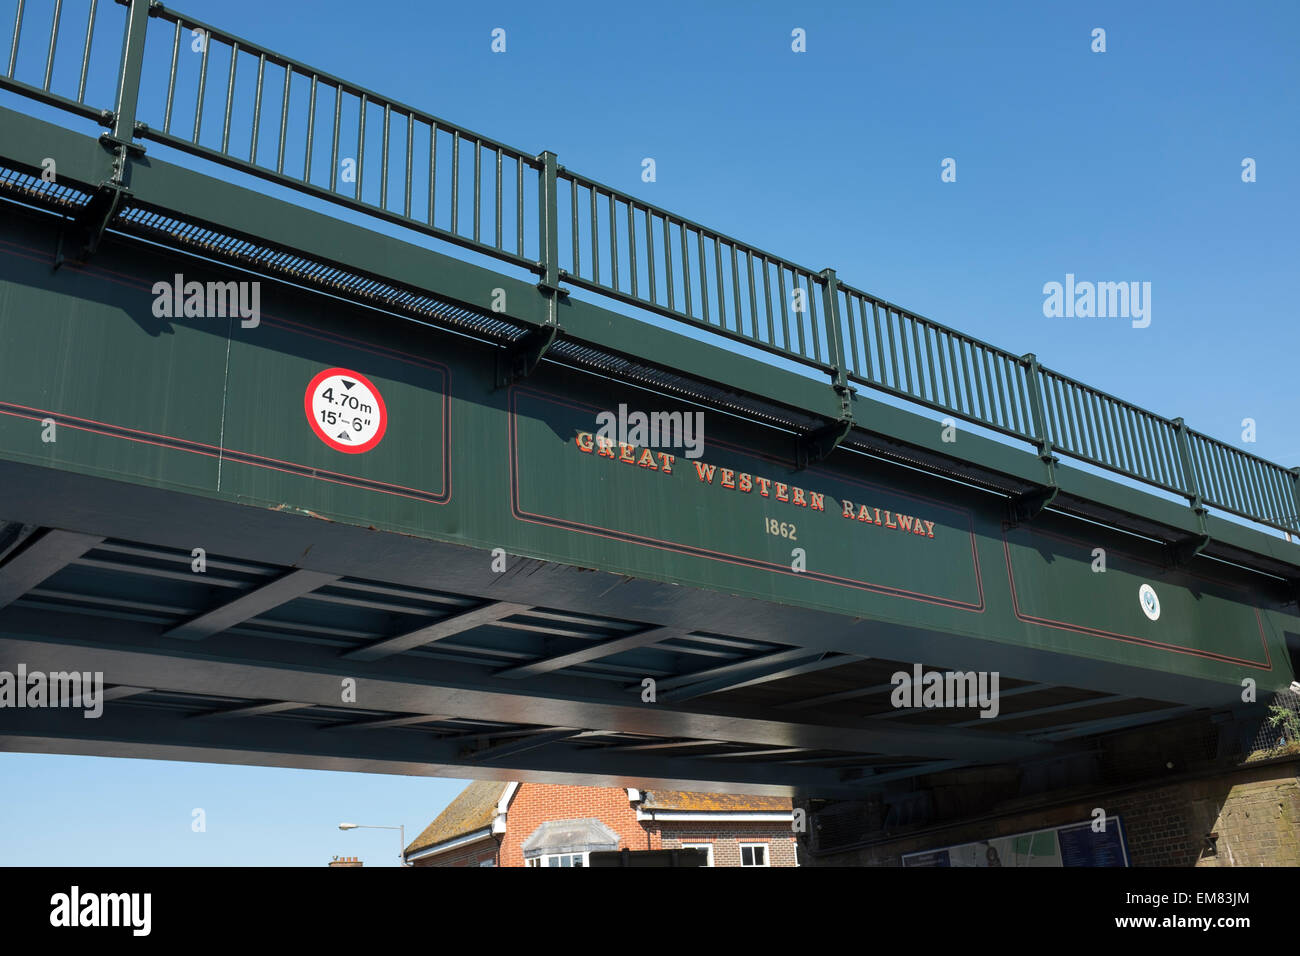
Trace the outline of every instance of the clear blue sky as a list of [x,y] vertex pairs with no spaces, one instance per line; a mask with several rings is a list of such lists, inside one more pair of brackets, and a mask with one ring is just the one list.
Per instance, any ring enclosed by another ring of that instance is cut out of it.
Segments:
[[[1300,184],[1293,168],[1300,153],[1300,5],[1289,0],[1237,6],[1197,2],[849,3],[476,3],[177,0],[179,10],[531,152],[554,149],[562,164],[812,268],[834,267],[845,281],[1057,369],[1237,445],[1243,417],[1257,420],[1259,441],[1248,450],[1288,465],[1300,464],[1295,375],[1300,329],[1293,311],[1300,258]],[[440,810],[459,786],[431,779],[0,754],[0,797],[0,863],[321,864],[332,854],[354,853],[377,864],[397,843],[388,831],[334,831],[336,822],[405,823],[411,836]],[[1152,325],[1139,331],[1122,319],[1049,319],[1042,316],[1043,285],[1069,274],[1092,281],[1150,281]],[[208,808],[208,833],[190,833],[190,809]],[[807,30],[807,53],[791,53],[791,29]],[[507,30],[507,53],[490,52],[490,31]],[[657,183],[640,182],[642,158],[656,159]],[[940,162],[957,160],[957,182],[940,182]],[[1256,159],[1258,182],[1240,180],[1244,157]],[[1106,53],[1090,51],[1095,27],[1106,29]]]

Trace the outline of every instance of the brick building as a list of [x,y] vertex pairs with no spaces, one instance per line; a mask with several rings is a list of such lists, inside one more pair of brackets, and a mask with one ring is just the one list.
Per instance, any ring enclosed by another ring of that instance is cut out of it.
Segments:
[[589,852],[604,850],[650,850],[696,847],[708,852],[710,866],[797,866],[792,804],[785,798],[528,783],[474,781],[405,849],[405,861],[416,866],[587,866]]

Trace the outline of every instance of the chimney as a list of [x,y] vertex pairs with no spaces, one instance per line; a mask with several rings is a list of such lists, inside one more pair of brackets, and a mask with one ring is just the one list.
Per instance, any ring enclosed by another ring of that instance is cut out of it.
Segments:
[[334,856],[327,866],[332,867],[362,867],[363,863],[356,857],[344,857]]

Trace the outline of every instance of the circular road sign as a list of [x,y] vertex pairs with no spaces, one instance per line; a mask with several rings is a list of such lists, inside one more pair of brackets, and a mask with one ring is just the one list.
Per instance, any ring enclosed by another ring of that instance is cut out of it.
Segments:
[[366,377],[347,369],[335,367],[324,370],[314,376],[306,388],[304,406],[307,419],[318,438],[328,446],[343,453],[360,454],[374,448],[384,436],[387,425],[387,410],[379,390]]

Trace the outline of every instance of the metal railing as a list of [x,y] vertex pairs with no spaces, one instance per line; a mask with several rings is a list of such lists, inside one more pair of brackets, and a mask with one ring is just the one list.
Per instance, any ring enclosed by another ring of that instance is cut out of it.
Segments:
[[[1043,456],[1062,454],[1185,497],[1197,510],[1208,505],[1275,528],[1300,533],[1300,473],[1254,456],[1039,365],[1034,355],[1015,355],[839,282],[833,270],[808,269],[557,165],[554,153],[528,154],[146,0],[9,0],[13,26],[0,86],[110,126],[118,137],[150,140],[476,251],[536,273],[546,290],[562,281],[604,297],[704,329],[825,373],[840,387],[855,382],[1036,445]],[[122,50],[109,92],[99,50],[118,35]],[[80,57],[59,53],[60,30],[85,23]]]
[[[108,0],[11,0],[12,16],[0,6],[1,22],[12,23],[11,34],[0,55],[4,57],[0,85],[43,102],[94,120],[104,120],[107,109],[93,107],[86,99],[92,60],[103,61],[102,53],[116,53],[111,47],[123,33],[126,15]],[[77,46],[68,47],[70,41],[79,41],[80,57],[76,56]],[[93,79],[99,80],[103,71],[97,71]]]
[[573,285],[735,338],[758,348],[829,371],[834,363],[825,323],[818,314],[822,279],[814,272],[571,171],[559,170],[560,210],[568,210],[567,232],[560,239],[561,277]]

